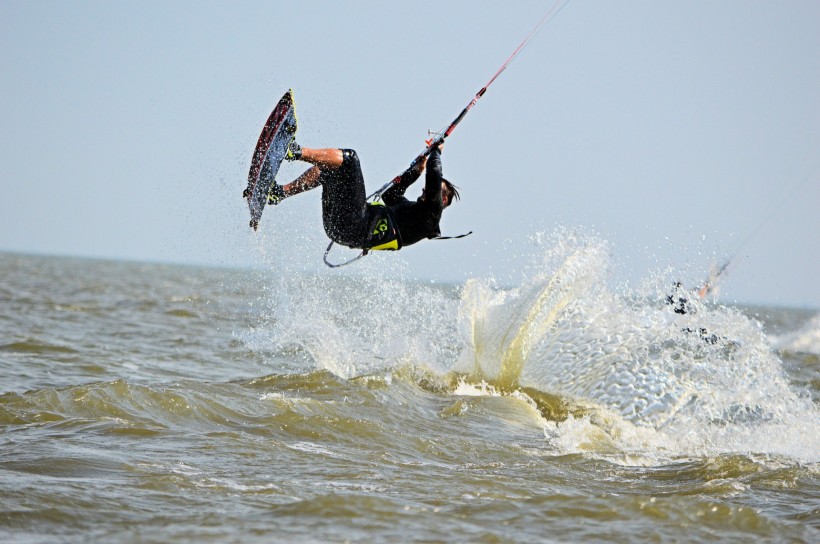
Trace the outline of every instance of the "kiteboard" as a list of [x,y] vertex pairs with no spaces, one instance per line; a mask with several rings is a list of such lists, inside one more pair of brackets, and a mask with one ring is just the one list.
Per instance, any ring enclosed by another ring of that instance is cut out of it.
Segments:
[[261,216],[268,199],[268,194],[288,149],[290,142],[294,139],[297,126],[292,90],[288,90],[279,101],[268,118],[263,128],[254,151],[248,176],[248,184],[242,196],[247,199],[251,217],[250,225],[255,231],[258,227]]

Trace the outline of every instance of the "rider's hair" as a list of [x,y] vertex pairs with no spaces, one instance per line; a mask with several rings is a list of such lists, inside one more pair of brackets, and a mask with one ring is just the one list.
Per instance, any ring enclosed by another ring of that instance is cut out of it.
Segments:
[[452,204],[454,200],[460,200],[460,195],[457,187],[446,179],[442,178],[442,182],[444,183],[443,194],[445,196],[447,196],[448,201],[448,205]]

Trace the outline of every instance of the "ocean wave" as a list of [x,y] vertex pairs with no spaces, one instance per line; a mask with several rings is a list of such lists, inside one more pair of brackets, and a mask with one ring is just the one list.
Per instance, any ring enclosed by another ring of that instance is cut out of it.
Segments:
[[817,314],[807,322],[798,330],[779,335],[773,335],[771,340],[774,347],[783,352],[787,352],[795,354],[808,354],[816,357],[820,357],[820,314]]
[[596,406],[619,421],[616,435],[634,434],[635,445],[646,443],[647,433],[633,431],[642,427],[656,434],[655,447],[681,454],[710,454],[740,451],[779,454],[817,462],[817,410],[811,401],[790,388],[781,362],[758,323],[732,308],[707,306],[692,296],[686,314],[678,314],[666,301],[667,294],[614,293],[607,288],[609,250],[606,244],[595,238],[563,232],[553,240],[540,271],[521,287],[501,291],[482,281],[468,282],[462,296],[462,328],[468,341],[455,368],[505,388],[524,387],[567,398],[581,405]]
[[[610,289],[611,247],[595,235],[562,228],[551,235],[534,237],[533,252],[542,252],[519,287],[500,287],[491,279],[472,279],[462,286],[449,287],[397,280],[325,277],[278,278],[270,289],[260,325],[244,337],[249,346],[302,354],[304,366],[324,370],[346,379],[386,373],[409,366],[441,377],[454,376],[474,385],[485,383],[504,395],[524,390],[540,400],[548,441],[560,444],[554,433],[583,428],[625,452],[645,453],[648,447],[666,455],[708,455],[741,452],[767,453],[817,462],[820,449],[816,431],[817,409],[809,399],[790,388],[782,362],[759,322],[730,307],[706,304],[690,295],[687,314],[678,313],[667,302],[669,280],[653,279],[656,290]],[[574,441],[581,452],[586,448],[586,438]],[[464,402],[452,408],[453,415],[464,409]]]

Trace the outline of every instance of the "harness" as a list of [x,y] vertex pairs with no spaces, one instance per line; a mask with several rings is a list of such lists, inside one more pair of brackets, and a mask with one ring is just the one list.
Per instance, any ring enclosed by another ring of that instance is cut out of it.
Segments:
[[370,227],[370,232],[365,251],[370,250],[399,250],[402,246],[401,236],[399,230],[395,225],[395,221],[390,210],[381,200],[378,200],[367,204],[372,207],[381,208],[379,212]]
[[[347,261],[335,264],[328,261],[328,256],[335,242],[331,241],[326,250],[323,257],[324,263],[331,268],[336,268],[348,265],[364,257],[371,251],[396,251],[402,248],[401,234],[396,226],[390,210],[380,199],[368,203],[368,206],[380,208],[379,213],[371,224],[369,229],[368,246],[372,241],[377,244],[362,249],[360,254]],[[471,232],[455,236],[436,236],[430,240],[446,240],[463,238],[473,233]]]
[[[360,254],[347,261],[335,264],[328,261],[328,255],[335,242],[331,241],[326,250],[323,257],[324,263],[331,268],[336,268],[348,265],[360,259],[368,254],[370,250],[384,251],[382,250],[395,251],[401,249],[402,245],[400,233],[396,227],[389,208],[380,200],[376,200],[372,202],[368,202],[368,206],[381,208],[370,225],[368,239],[366,243],[368,247],[363,248]],[[375,245],[370,245],[371,242],[375,242]]]

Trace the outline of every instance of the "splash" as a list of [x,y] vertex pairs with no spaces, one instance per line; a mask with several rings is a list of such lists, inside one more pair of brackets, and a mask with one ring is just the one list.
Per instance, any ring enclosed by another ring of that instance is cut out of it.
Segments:
[[[759,324],[733,308],[706,304],[685,292],[669,293],[672,277],[651,277],[640,288],[610,287],[611,248],[597,236],[565,228],[531,240],[535,259],[520,287],[500,288],[491,279],[472,279],[462,286],[444,286],[398,279],[294,275],[278,276],[266,292],[260,324],[245,341],[269,349],[291,362],[301,358],[301,370],[327,370],[343,378],[390,372],[400,368],[418,368],[442,376],[465,376],[470,383],[485,383],[505,394],[526,394],[550,408],[544,433],[549,443],[571,451],[592,451],[597,447],[618,452],[666,452],[671,455],[709,455],[727,452],[753,452],[817,461],[819,448],[818,411],[809,398],[790,389],[781,362]],[[686,313],[675,312],[684,297]]]
[[[819,413],[811,401],[790,389],[781,364],[758,323],[731,308],[706,306],[695,296],[678,293],[624,291],[616,294],[608,288],[609,245],[593,236],[562,229],[548,239],[543,263],[520,288],[497,289],[488,281],[472,280],[465,285],[460,308],[461,330],[466,342],[454,369],[477,381],[486,381],[502,389],[527,388],[569,399],[580,406],[593,407],[595,416],[571,420],[562,429],[605,431],[617,444],[664,449],[681,453],[761,452],[817,461]],[[686,313],[676,312],[682,298],[686,298]],[[669,285],[673,282],[650,282]]]
[[448,369],[460,346],[451,342],[457,337],[455,320],[458,304],[456,288],[396,280],[352,278],[316,275],[277,279],[277,289],[271,290],[262,324],[251,340],[255,345],[290,353],[301,353],[304,361],[314,369],[327,370],[341,377],[350,378],[405,366],[424,367],[443,373]]

